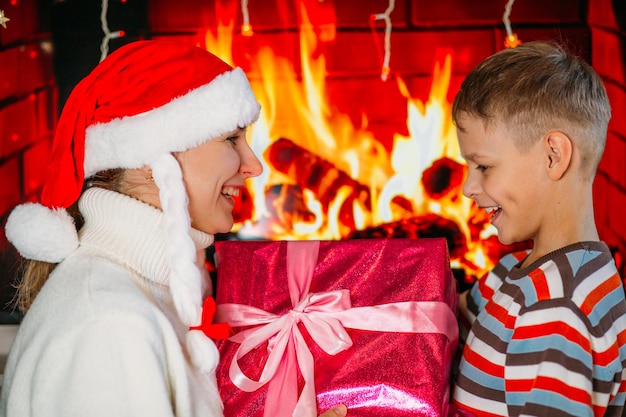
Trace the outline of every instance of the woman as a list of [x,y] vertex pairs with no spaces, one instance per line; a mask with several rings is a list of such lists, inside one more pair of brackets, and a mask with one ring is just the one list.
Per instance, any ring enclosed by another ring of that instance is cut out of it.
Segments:
[[[221,416],[222,408],[214,373],[219,356],[213,341],[193,327],[201,325],[202,303],[210,289],[200,256],[213,241],[213,234],[232,229],[233,196],[238,195],[245,179],[259,175],[263,168],[245,140],[245,129],[258,118],[260,108],[241,69],[235,69],[200,48],[154,41],[139,41],[118,49],[77,85],[67,101],[55,132],[50,168],[39,201],[15,207],[6,224],[6,235],[24,257],[31,260],[18,291],[19,304],[26,313],[7,361],[0,404],[0,416]],[[326,412],[325,416],[346,415],[344,406]]]

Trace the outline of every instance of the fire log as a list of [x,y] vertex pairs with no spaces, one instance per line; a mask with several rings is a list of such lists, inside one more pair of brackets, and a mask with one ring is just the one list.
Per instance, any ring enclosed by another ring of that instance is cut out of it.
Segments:
[[286,175],[293,180],[300,190],[308,189],[314,193],[321,204],[326,214],[329,206],[335,198],[341,187],[349,187],[350,194],[342,206],[339,216],[339,221],[343,224],[353,226],[353,219],[352,204],[356,198],[366,210],[371,211],[370,192],[368,188],[352,178],[343,171],[339,169],[332,163],[285,138],[279,138],[265,152],[266,159],[276,171]]

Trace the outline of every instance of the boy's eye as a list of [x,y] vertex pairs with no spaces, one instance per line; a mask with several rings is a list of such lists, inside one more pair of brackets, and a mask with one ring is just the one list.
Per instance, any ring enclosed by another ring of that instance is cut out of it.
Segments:
[[477,164],[476,169],[479,171],[483,173],[487,170],[488,167],[487,167],[483,165],[478,165]]
[[227,141],[232,142],[230,143],[235,144],[236,140],[240,137],[237,135],[232,135],[234,136],[230,136],[225,139]]

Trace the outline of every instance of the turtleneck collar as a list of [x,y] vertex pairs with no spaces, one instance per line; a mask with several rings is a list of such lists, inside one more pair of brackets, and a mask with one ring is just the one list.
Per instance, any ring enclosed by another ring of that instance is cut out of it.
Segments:
[[[166,262],[165,247],[167,240],[161,228],[163,213],[158,209],[138,200],[120,193],[95,187],[84,192],[79,201],[79,209],[85,221],[83,228],[79,232],[80,246],[98,250],[103,252],[127,266],[146,278],[159,284],[168,285],[169,281],[169,269]],[[204,249],[213,244],[214,236],[191,228],[190,235],[198,251]]]

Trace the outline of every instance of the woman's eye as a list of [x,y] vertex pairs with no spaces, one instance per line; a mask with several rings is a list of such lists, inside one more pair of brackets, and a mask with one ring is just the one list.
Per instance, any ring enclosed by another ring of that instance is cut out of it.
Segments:
[[238,135],[234,135],[226,138],[225,140],[230,142],[234,145],[239,137]]
[[483,173],[487,170],[488,167],[487,167],[483,165],[478,165],[477,164],[476,169],[479,171]]

